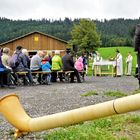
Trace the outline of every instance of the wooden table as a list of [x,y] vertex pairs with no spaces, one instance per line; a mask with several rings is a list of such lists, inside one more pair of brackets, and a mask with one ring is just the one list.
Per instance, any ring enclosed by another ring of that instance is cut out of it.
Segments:
[[[117,73],[113,71],[116,69],[114,69],[116,64],[116,61],[109,61],[105,60],[107,61],[95,62],[93,62],[94,70],[94,74],[95,76],[100,75],[98,76],[105,75],[112,75],[112,77]],[[106,66],[110,67],[111,66],[111,71],[110,69],[110,68],[109,68],[107,72],[102,71],[102,66]],[[100,69],[98,73],[97,68],[101,68]]]

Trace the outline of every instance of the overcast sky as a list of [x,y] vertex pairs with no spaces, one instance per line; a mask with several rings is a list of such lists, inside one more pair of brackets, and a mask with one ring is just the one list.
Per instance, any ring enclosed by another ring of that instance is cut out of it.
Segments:
[[97,19],[102,20],[100,19],[125,18],[132,18],[130,19],[139,18],[140,16],[140,0],[0,0],[0,17],[4,17],[12,19],[24,19],[22,20],[29,19],[40,19],[44,18],[51,19],[59,19],[59,18],[63,19],[66,17],[73,19],[76,18],[86,18]]

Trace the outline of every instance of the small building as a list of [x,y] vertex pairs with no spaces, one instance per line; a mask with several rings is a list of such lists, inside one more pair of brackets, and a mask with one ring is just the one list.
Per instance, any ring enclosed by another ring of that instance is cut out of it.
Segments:
[[47,51],[51,51],[54,52],[56,50],[60,50],[61,54],[62,55],[63,55],[66,49],[68,43],[67,42],[63,40],[47,34],[41,33],[43,32],[34,31],[14,39],[8,41],[1,44],[0,45],[1,48],[8,47],[12,52],[15,51],[15,50],[18,45],[23,46],[23,48],[27,49],[29,51],[29,55],[33,55],[39,50]]

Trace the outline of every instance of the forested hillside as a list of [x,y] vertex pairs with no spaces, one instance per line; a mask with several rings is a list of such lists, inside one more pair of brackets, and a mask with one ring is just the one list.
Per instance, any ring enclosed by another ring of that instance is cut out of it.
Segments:
[[[35,31],[39,31],[65,40],[68,41],[71,39],[71,34],[70,36],[71,28],[72,30],[74,24],[78,24],[80,20],[81,19],[76,19],[72,20],[68,18],[63,19],[65,20],[58,19],[60,20],[52,20],[48,19],[36,20],[29,19],[31,20],[12,20],[4,18],[0,18],[0,43],[2,43],[11,39],[18,37],[27,33]],[[120,18],[122,19],[118,19],[106,20],[106,19],[102,21],[94,20],[92,21],[96,23],[97,31],[101,36],[102,45],[103,47],[108,46],[125,46],[123,45],[131,46],[132,44],[132,40],[134,32],[134,29],[135,25],[140,23],[140,18],[138,19],[126,19]]]

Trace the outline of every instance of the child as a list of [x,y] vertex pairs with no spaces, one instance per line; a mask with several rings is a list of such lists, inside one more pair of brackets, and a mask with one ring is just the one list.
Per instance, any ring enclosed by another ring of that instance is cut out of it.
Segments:
[[76,60],[75,65],[75,67],[82,77],[83,81],[86,80],[84,78],[85,72],[83,72],[84,70],[83,59],[84,58],[80,57]]
[[75,64],[75,68],[79,71],[83,71],[84,70],[83,61],[82,57],[80,57],[76,60]]
[[[41,65],[42,71],[51,72],[51,66],[49,62],[47,61],[49,61],[49,57],[47,56],[42,60]],[[49,73],[47,74],[43,75],[45,76],[46,75],[47,77],[46,76],[47,84],[50,84],[51,78],[51,74]]]

